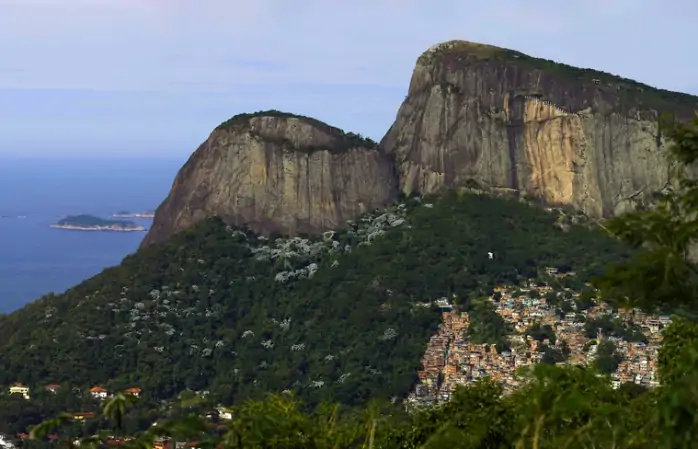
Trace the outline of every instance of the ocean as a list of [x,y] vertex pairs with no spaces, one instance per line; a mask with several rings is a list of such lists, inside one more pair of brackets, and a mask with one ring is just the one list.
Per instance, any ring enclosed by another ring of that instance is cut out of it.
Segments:
[[[150,159],[132,158],[0,159],[0,218],[0,239],[0,313],[7,313],[17,309],[49,292],[59,293],[100,272],[105,268],[119,264],[124,257],[136,250],[145,232],[106,232],[74,231],[50,228],[61,216],[83,213],[109,218],[111,214],[124,210],[135,212],[154,210],[166,196],[177,171],[186,159]],[[149,228],[151,219],[132,219]]]

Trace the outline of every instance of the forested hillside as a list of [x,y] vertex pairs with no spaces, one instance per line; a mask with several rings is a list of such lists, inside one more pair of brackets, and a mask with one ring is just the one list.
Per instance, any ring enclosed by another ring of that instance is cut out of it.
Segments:
[[[371,398],[402,398],[413,387],[427,341],[440,322],[438,309],[414,306],[443,297],[455,298],[467,310],[470,299],[489,292],[494,285],[516,283],[522,277],[533,277],[547,265],[575,270],[580,283],[610,262],[626,257],[626,249],[603,233],[577,225],[560,227],[558,214],[515,201],[482,195],[453,192],[439,198],[411,198],[383,212],[371,214],[343,229],[315,238],[265,238],[228,227],[217,219],[209,220],[162,243],[145,249],[64,294],[47,296],[0,321],[0,385],[21,382],[37,390],[49,382],[84,390],[98,384],[113,391],[131,387],[143,388],[144,403],[169,398],[185,390],[209,390],[214,401],[230,404],[272,392],[292,391],[311,404],[327,399],[355,406]],[[32,424],[69,406],[57,404],[20,423]],[[11,407],[0,403],[0,415]],[[2,396],[0,401],[17,401]]]

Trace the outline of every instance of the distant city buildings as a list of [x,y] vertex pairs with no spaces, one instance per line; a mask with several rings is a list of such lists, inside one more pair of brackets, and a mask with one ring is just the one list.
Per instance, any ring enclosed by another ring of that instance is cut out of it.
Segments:
[[[514,329],[509,338],[511,349],[500,353],[493,344],[474,344],[468,341],[469,313],[456,311],[445,298],[435,301],[442,312],[442,322],[437,333],[431,337],[422,360],[423,369],[418,372],[419,383],[407,399],[408,404],[429,405],[449,400],[456,386],[468,384],[484,377],[489,377],[500,383],[506,393],[514,390],[525,381],[516,374],[519,368],[542,362],[541,344],[561,352],[564,340],[567,363],[586,365],[594,361],[599,338],[604,338],[612,341],[621,360],[616,371],[611,374],[613,388],[618,388],[622,383],[631,382],[649,387],[657,386],[657,356],[661,341],[661,329],[672,321],[668,316],[649,316],[637,310],[615,310],[593,297],[593,306],[585,310],[577,311],[575,301],[581,293],[565,289],[556,292],[552,287],[536,285],[530,281],[527,287],[498,287],[489,299],[496,311]],[[586,321],[603,317],[631,322],[641,330],[649,342],[629,342],[613,336],[588,339],[585,330]],[[525,334],[534,324],[547,325],[555,332],[555,343],[546,339],[538,341]],[[558,308],[548,303],[545,296],[555,292],[559,302],[567,301],[573,311],[560,316]],[[575,273],[559,274],[556,268],[548,268],[545,273],[554,277],[573,276]]]

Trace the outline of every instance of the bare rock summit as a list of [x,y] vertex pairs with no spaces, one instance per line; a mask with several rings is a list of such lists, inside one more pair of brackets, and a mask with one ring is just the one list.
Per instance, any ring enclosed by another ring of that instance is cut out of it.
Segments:
[[381,148],[395,158],[401,192],[426,194],[472,182],[490,189],[536,196],[548,203],[572,206],[594,217],[608,217],[629,210],[636,202],[669,184],[668,165],[663,154],[666,141],[657,128],[660,115],[667,112],[684,119],[693,116],[698,106],[698,97],[658,89],[627,79],[594,70],[577,68],[502,48],[465,41],[450,41],[432,47],[419,57],[411,79],[407,97],[399,109],[394,123],[381,142]]
[[259,113],[238,115],[216,128],[179,171],[168,196],[156,211],[152,227],[140,247],[161,241],[205,218],[218,216],[231,225],[244,226],[266,235],[277,233],[286,235],[311,234],[343,226],[347,220],[355,218],[365,212],[385,206],[394,200],[397,193],[397,183],[391,158],[379,151],[376,143],[357,134],[347,133],[314,119],[276,111],[263,111]]
[[156,211],[153,225],[141,246],[157,243],[207,217],[218,216],[231,225],[245,226],[263,234],[312,234],[339,227],[365,212],[391,203],[401,194],[433,194],[445,189],[476,185],[487,191],[537,197],[549,205],[569,205],[595,218],[610,217],[628,210],[673,182],[663,153],[667,142],[658,128],[660,114],[669,113],[686,120],[698,111],[698,97],[664,90],[602,72],[577,68],[498,47],[463,41],[449,41],[430,48],[417,59],[406,98],[380,144],[307,117],[274,111],[238,115],[217,127],[177,174],[169,195]]

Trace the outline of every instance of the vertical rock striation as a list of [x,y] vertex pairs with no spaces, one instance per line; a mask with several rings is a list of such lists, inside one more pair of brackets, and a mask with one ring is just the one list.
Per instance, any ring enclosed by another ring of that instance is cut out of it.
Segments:
[[246,226],[263,234],[278,233],[290,235],[301,233],[315,233],[342,226],[348,220],[393,201],[397,192],[397,184],[391,159],[378,151],[376,144],[357,135],[345,133],[316,120],[273,111],[237,116],[217,128],[196,151],[178,173],[168,196],[156,211],[153,225],[141,247],[161,241],[201,220],[214,215],[219,216],[232,225]]
[[474,182],[486,188],[539,197],[549,204],[572,206],[593,217],[607,217],[622,213],[670,183],[670,169],[664,157],[665,141],[658,128],[660,114],[669,112],[684,120],[695,115],[698,108],[698,97],[655,89],[640,83],[597,71],[567,66],[502,48],[463,41],[451,41],[429,48],[417,61],[406,98],[399,110],[395,121],[379,145],[310,118],[274,111],[238,115],[217,128],[177,174],[171,192],[156,212],[153,225],[141,246],[158,242],[204,218],[215,215],[234,225],[243,225],[264,234],[275,232],[289,235],[320,232],[337,227],[366,211],[391,203],[399,194],[428,194]]
[[427,194],[473,181],[494,189],[501,189],[538,196],[550,203],[571,205],[595,217],[611,216],[626,210],[636,200],[663,188],[669,181],[668,166],[663,155],[665,142],[657,129],[660,113],[673,112],[682,119],[692,115],[698,103],[697,97],[657,90],[633,81],[594,71],[580,69],[530,57],[521,53],[496,47],[461,41],[451,41],[434,47],[419,58],[410,83],[408,95],[398,112],[395,122],[381,142],[381,149],[395,157],[401,192]]

